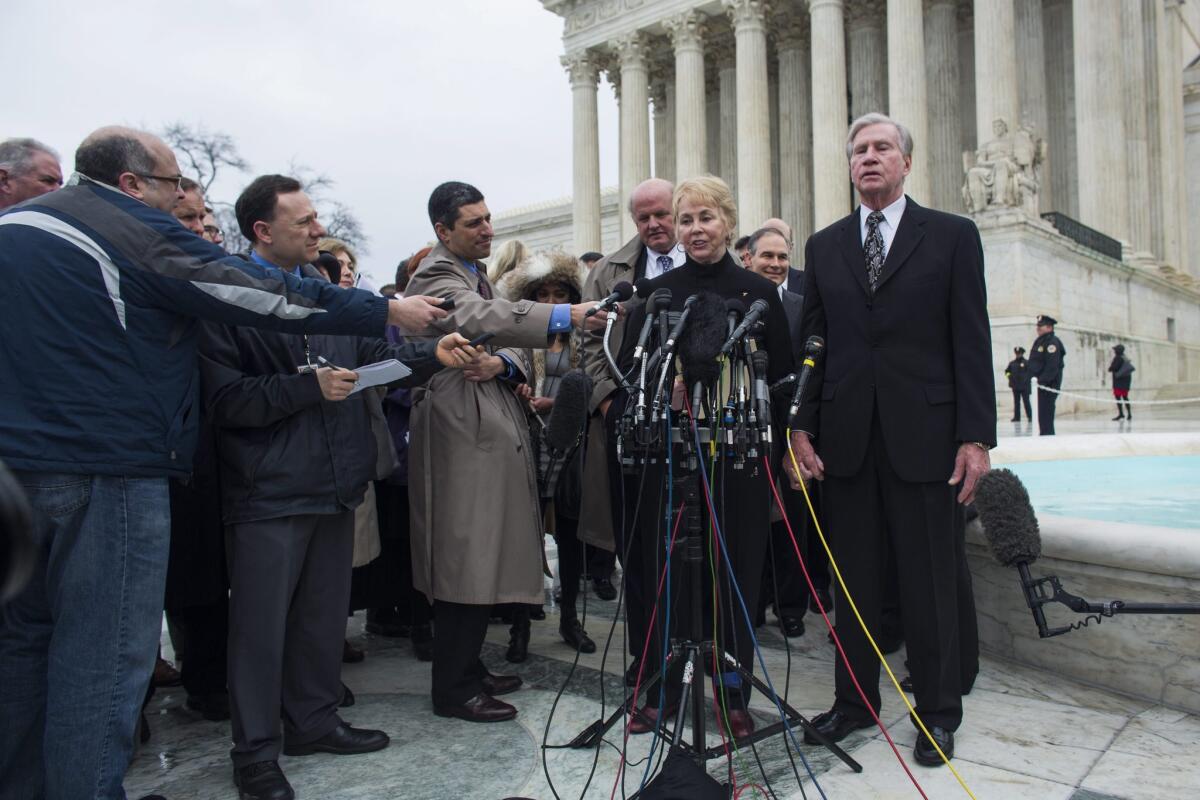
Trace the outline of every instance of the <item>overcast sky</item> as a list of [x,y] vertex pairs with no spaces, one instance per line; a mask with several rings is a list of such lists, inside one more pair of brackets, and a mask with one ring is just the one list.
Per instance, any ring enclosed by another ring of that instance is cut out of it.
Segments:
[[[210,0],[203,2],[0,0],[5,34],[5,99],[0,136],[34,136],[59,150],[69,173],[77,143],[102,124],[121,123],[156,131],[177,120],[232,135],[252,172],[222,176],[210,195],[230,203],[253,175],[285,170],[294,159],[337,181],[329,195],[349,205],[358,215],[370,240],[370,252],[359,261],[379,283],[390,281],[395,265],[433,237],[424,208],[431,189],[443,180],[467,180],[482,189],[493,212],[571,194],[571,100],[568,79],[560,64],[562,20],[533,0],[270,0]],[[616,106],[607,83],[600,90],[602,184],[616,184]]]

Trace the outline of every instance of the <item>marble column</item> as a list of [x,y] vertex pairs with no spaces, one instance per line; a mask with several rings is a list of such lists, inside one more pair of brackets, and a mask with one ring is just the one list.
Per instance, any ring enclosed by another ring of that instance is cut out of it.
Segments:
[[974,4],[975,89],[976,105],[976,134],[978,142],[986,142],[993,138],[993,121],[999,118],[1005,120],[1010,131],[1015,130],[1019,121],[1015,36],[1014,0],[988,0]]
[[724,53],[718,64],[718,86],[720,109],[720,169],[718,174],[730,187],[736,198],[738,183],[738,164],[737,160],[739,129],[737,106],[737,81],[736,64],[731,51]]
[[1152,235],[1150,219],[1150,171],[1147,117],[1144,100],[1147,91],[1142,12],[1139,2],[1121,4],[1123,85],[1125,159],[1129,192],[1128,213],[1128,234],[1134,260],[1145,263],[1152,260]]
[[766,7],[764,0],[722,0],[734,28],[736,40],[736,108],[738,129],[737,160],[739,217],[745,222],[740,226],[749,231],[755,225],[772,216],[773,179],[771,164],[768,56],[765,19]]
[[[1186,218],[1190,220],[1200,219],[1200,66],[1193,65],[1185,71],[1183,80],[1185,133],[1184,140],[1186,172],[1185,182],[1187,195]],[[1200,274],[1200,235],[1193,234],[1188,237],[1188,272],[1193,276]]]
[[1049,169],[1044,184],[1050,185],[1050,202],[1041,202],[1041,211],[1056,211],[1078,220],[1077,153],[1075,143],[1075,97],[1072,8],[1070,0],[1046,0],[1043,9],[1043,25],[1047,103],[1047,141]]
[[961,137],[960,146],[961,151],[974,152],[977,147],[976,124],[975,59],[974,36],[974,21],[972,0],[958,0],[958,32],[959,84],[959,124]]
[[[620,176],[621,182],[621,209],[627,208],[630,194],[638,184],[651,176],[650,122],[649,113],[649,79],[645,36],[636,32],[622,36],[613,42],[620,64],[620,122],[621,150]],[[622,213],[622,242],[637,233],[629,213]]]
[[674,182],[674,176],[676,167],[675,150],[675,132],[674,109],[672,101],[673,89],[671,78],[652,74],[650,89],[650,99],[653,110],[653,145],[654,176]]
[[813,42],[819,42],[820,46],[811,48],[812,61],[811,82],[812,89],[814,230],[820,230],[848,213],[851,207],[850,187],[845,149],[845,142],[848,126],[848,111],[846,93],[846,66],[842,0],[809,0],[811,36]]
[[[1189,228],[1195,221],[1184,218],[1187,203],[1186,192],[1181,176],[1184,154],[1183,138],[1184,128],[1182,71],[1182,35],[1180,17],[1181,0],[1164,0],[1160,11],[1159,82],[1159,102],[1161,150],[1164,239],[1163,262],[1183,272],[1185,266]],[[1196,265],[1192,265],[1192,276],[1200,276]]]
[[674,46],[675,70],[675,148],[676,164],[674,172],[681,179],[687,179],[707,172],[708,143],[704,49],[703,41],[705,16],[695,11],[690,11],[662,21]]
[[779,217],[781,203],[779,177],[780,157],[779,118],[780,86],[777,60],[773,59],[769,61],[768,74],[770,152],[769,170],[772,177],[771,217]]
[[707,173],[721,176],[721,107],[718,72],[715,65],[709,65],[706,69],[706,108],[707,130]]
[[775,24],[777,61],[779,74],[780,217],[792,227],[794,245],[799,248],[812,233],[812,120],[810,106],[808,17],[797,12],[778,17]]
[[597,101],[598,68],[594,58],[585,51],[567,54],[561,60],[569,76],[572,92],[573,116],[573,235],[575,252],[600,251],[601,245],[599,146]]
[[963,207],[961,189],[964,178],[959,117],[959,76],[957,10],[956,0],[925,0],[925,56],[928,102],[929,142],[924,149],[928,156],[930,179],[929,203],[936,209],[959,213]]
[[1086,20],[1086,24],[1075,24],[1073,30],[1077,125],[1076,142],[1078,165],[1079,217],[1081,222],[1119,240],[1128,242],[1128,201],[1125,159],[1123,111],[1124,107],[1120,5],[1109,0],[1073,0],[1073,18],[1078,21]]
[[[1048,119],[1046,65],[1044,43],[1043,0],[1015,0],[1014,17],[1016,45],[1019,114],[1013,125],[1029,124],[1040,138],[1048,136]],[[1053,202],[1053,188],[1049,179],[1051,166],[1047,157],[1041,165],[1039,196],[1039,209],[1043,211],[1051,209]]]
[[846,45],[848,53],[849,116],[853,119],[870,112],[888,113],[888,103],[887,38],[885,33],[886,13],[885,0],[846,0],[845,11]]
[[905,182],[905,191],[919,203],[930,203],[930,152],[923,12],[923,0],[887,0],[887,47],[888,101],[889,114],[908,128],[914,141],[911,170]]

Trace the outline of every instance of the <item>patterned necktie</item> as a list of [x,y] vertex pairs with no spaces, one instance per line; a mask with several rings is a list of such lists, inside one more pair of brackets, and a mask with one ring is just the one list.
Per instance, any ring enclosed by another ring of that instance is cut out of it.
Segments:
[[872,294],[876,289],[885,259],[884,241],[879,229],[879,223],[885,219],[881,211],[872,211],[867,217],[867,230],[864,244],[868,281]]
[[673,259],[667,255],[659,255],[657,258],[657,262],[660,270],[660,274],[670,271],[674,265]]
[[485,300],[492,300],[495,296],[483,270],[477,269],[476,273],[478,278],[477,291],[480,296]]

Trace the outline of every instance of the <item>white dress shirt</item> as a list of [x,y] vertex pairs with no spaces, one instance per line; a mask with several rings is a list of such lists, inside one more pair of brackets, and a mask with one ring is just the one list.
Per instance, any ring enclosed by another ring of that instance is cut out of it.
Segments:
[[[902,194],[898,199],[883,209],[884,220],[880,222],[878,227],[884,243],[884,252],[885,258],[891,247],[897,229],[906,206],[906,196]],[[865,246],[868,225],[867,218],[873,211],[864,205],[860,205],[860,239]]]
[[645,278],[656,278],[668,271],[661,266],[658,260],[660,256],[669,256],[672,261],[672,269],[683,265],[686,260],[686,254],[681,245],[677,242],[667,253],[659,253],[648,247],[645,248],[646,259]]

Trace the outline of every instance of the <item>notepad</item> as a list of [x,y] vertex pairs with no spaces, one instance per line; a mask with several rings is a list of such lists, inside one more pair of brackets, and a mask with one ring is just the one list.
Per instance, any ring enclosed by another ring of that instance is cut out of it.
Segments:
[[357,368],[355,371],[359,377],[350,394],[354,394],[365,388],[388,384],[404,378],[411,374],[412,370],[401,362],[395,359],[390,359]]

